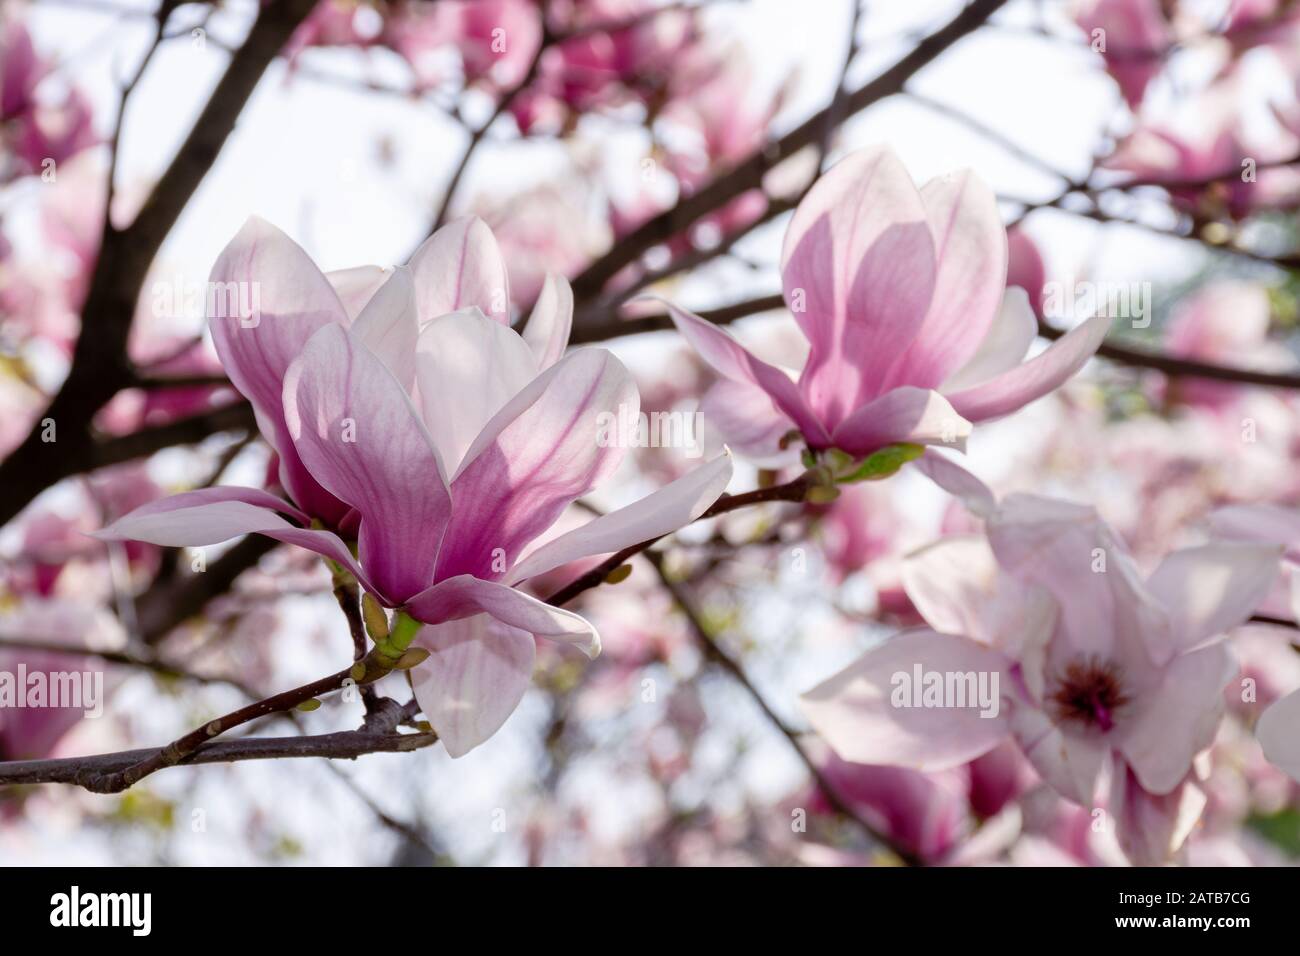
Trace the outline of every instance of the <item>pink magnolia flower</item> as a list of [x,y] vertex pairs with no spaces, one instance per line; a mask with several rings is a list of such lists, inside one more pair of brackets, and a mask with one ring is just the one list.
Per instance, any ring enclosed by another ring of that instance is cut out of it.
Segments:
[[1044,304],[1046,284],[1046,268],[1042,256],[1033,240],[1022,229],[1014,228],[1007,231],[1008,255],[1007,288],[1018,287],[1025,291],[1035,315],[1041,317],[1044,313]]
[[1076,22],[1094,44],[1104,42],[1104,47],[1094,47],[1102,54],[1107,70],[1119,86],[1126,103],[1135,110],[1140,106],[1149,83],[1161,71],[1164,55],[1172,46],[1174,38],[1172,29],[1166,19],[1159,0],[1087,0],[1076,14]]
[[820,516],[818,531],[825,558],[833,581],[841,585],[851,574],[865,568],[877,559],[891,553],[893,543],[902,527],[902,522],[893,504],[892,498],[876,485],[864,484],[847,486],[835,500],[825,505],[807,504],[805,508]]
[[542,14],[537,5],[526,0],[486,0],[482,2],[443,5],[455,19],[456,44],[460,52],[466,81],[470,83],[486,80],[501,88],[511,88],[522,80],[542,38]]
[[1295,56],[1295,45],[1300,24],[1300,9],[1290,0],[1232,0],[1222,32],[1237,51],[1243,51],[1257,45],[1276,46],[1284,58]]
[[[958,767],[931,774],[896,766],[877,766],[846,762],[831,752],[822,764],[821,771],[834,791],[895,845],[927,863],[938,863],[950,854],[970,830],[966,775]],[[820,790],[815,790],[808,808],[815,813],[834,813],[834,808]]]
[[1142,181],[1154,184],[1168,183],[1167,190],[1175,205],[1188,213],[1208,217],[1225,216],[1238,220],[1262,209],[1293,208],[1300,200],[1300,172],[1287,162],[1296,154],[1295,142],[1284,135],[1262,138],[1243,121],[1244,97],[1234,79],[1220,81],[1195,98],[1166,122],[1140,124],[1104,163],[1107,168],[1129,172]]
[[[559,183],[545,183],[508,196],[482,197],[476,208],[498,239],[505,257],[511,263],[511,292],[517,302],[534,302],[543,289],[547,273],[574,276],[609,244],[608,231],[596,217],[578,212],[590,204],[586,182],[578,175]],[[555,223],[562,220],[567,228],[555,229]]]
[[91,108],[88,99],[77,89],[68,90],[60,101],[47,103],[39,100],[35,91],[50,69],[36,52],[26,26],[11,16],[0,18],[0,114],[0,142],[6,146],[8,168],[0,168],[0,179],[42,172],[47,159],[59,164],[99,141],[93,127]]
[[531,679],[536,635],[576,645],[594,657],[600,646],[595,629],[580,616],[534,599],[514,586],[559,565],[669,533],[696,518],[724,489],[732,468],[724,454],[646,498],[532,548],[569,505],[612,475],[627,450],[601,433],[620,413],[637,415],[639,397],[628,371],[606,350],[585,348],[564,356],[572,315],[572,296],[564,279],[549,280],[522,336],[507,326],[508,278],[492,233],[480,220],[458,220],[432,236],[404,268],[363,267],[325,277],[291,239],[261,220],[251,220],[219,257],[211,278],[215,288],[252,284],[261,303],[253,316],[213,312],[209,326],[230,380],[253,403],[263,435],[279,454],[281,482],[293,503],[256,489],[224,487],[188,492],[139,508],[98,535],[193,547],[255,532],[317,552],[350,571],[368,593],[428,625],[416,639],[433,657],[412,674],[420,704],[453,756],[460,756],[495,732],[514,709]]
[[[1300,576],[1295,572],[1300,560],[1300,512],[1279,506],[1259,504],[1255,505],[1235,505],[1220,509],[1211,516],[1210,523],[1216,533],[1245,541],[1274,543],[1285,548],[1285,564],[1290,577],[1291,608],[1293,617],[1300,611]],[[1256,734],[1268,761],[1299,782],[1300,780],[1300,690],[1296,690],[1271,703],[1260,717],[1256,729]]]
[[[1280,549],[1251,543],[1217,543],[1172,552],[1145,581],[1110,530],[1089,507],[1017,494],[988,514],[986,535],[948,538],[915,554],[903,574],[909,595],[930,626],[902,633],[878,646],[804,696],[804,709],[813,725],[844,759],[932,771],[960,765],[1012,739],[1045,782],[1067,799],[1091,808],[1106,768],[1120,844],[1133,861],[1158,862],[1178,848],[1204,800],[1192,772],[1193,758],[1211,745],[1224,711],[1222,690],[1237,671],[1227,644],[1216,636],[1246,620],[1271,581]],[[900,697],[900,674],[909,677],[938,673],[942,683],[979,678],[1000,698],[918,700]]]
[[320,0],[311,13],[296,30],[286,45],[284,54],[290,62],[295,61],[301,52],[308,47],[367,47],[378,41],[382,25],[382,18],[378,11],[355,0]]
[[[80,707],[48,696],[44,706],[0,706],[0,760],[40,759],[52,755],[64,737],[90,715],[97,718],[102,712],[105,697],[114,690],[122,677],[97,659],[58,650],[60,645],[67,647],[71,635],[75,645],[100,649],[120,649],[126,638],[114,616],[101,606],[71,599],[48,599],[28,595],[9,599],[5,614],[0,619],[0,636],[50,644],[50,651],[0,649],[0,671],[12,676],[11,690],[23,695],[44,684],[45,694],[50,696],[54,675],[78,672],[83,695]],[[28,683],[20,683],[18,675],[26,672]]]
[[837,448],[858,457],[897,442],[961,444],[975,422],[1000,417],[1051,391],[1076,372],[1097,349],[1109,323],[1102,316],[1088,320],[1029,362],[1022,361],[1036,334],[1036,321],[1022,290],[1006,291],[1007,242],[992,193],[969,172],[942,177],[917,190],[897,157],[885,146],[854,152],[831,169],[802,200],[787,231],[782,257],[784,296],[811,349],[797,382],[788,371],[757,359],[722,329],[689,312],[669,305],[676,327],[719,374],[732,381],[733,417],[746,421],[751,432],[800,432],[812,450]]
[[560,16],[567,29],[580,34],[560,45],[559,54],[543,71],[543,85],[551,87],[566,104],[575,110],[587,110],[636,91],[636,87],[650,82],[667,83],[676,58],[688,49],[693,36],[694,16],[689,10],[659,10],[647,0],[583,0],[562,4],[571,8]]
[[[1173,355],[1236,367],[1282,370],[1294,365],[1294,360],[1284,346],[1269,342],[1272,308],[1267,291],[1263,286],[1254,283],[1226,280],[1209,284],[1177,305],[1168,327],[1165,351]],[[1176,400],[1215,409],[1227,406],[1242,394],[1242,388],[1226,383],[1191,379],[1171,382],[1169,389]]]

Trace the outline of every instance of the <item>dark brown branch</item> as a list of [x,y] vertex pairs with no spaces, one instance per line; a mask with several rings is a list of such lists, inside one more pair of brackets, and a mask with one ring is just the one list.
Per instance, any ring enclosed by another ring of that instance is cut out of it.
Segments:
[[[1275,388],[1300,389],[1300,374],[1258,371],[1224,366],[1166,355],[1155,351],[1103,342],[1096,355],[1123,365],[1154,370],[1175,377],[1188,377]],[[1066,333],[1039,320],[1039,334],[1054,341]]]
[[791,746],[826,799],[841,815],[850,820],[873,840],[887,847],[907,864],[914,865],[919,862],[913,855],[898,847],[860,815],[835,789],[801,739],[802,734],[791,727],[775,712],[762,694],[750,680],[740,663],[727,652],[710,634],[685,587],[667,572],[662,555],[648,551],[645,556],[654,568],[662,584],[669,592],[686,619],[692,633],[707,659],[730,675],[746,692],[758,707],[770,724],[778,730]]
[[[626,335],[639,334],[672,329],[673,323],[667,314],[658,314],[630,319],[623,319],[612,309],[603,320],[574,326],[570,344],[586,344]],[[740,302],[726,307],[698,312],[700,316],[717,325],[726,325],[752,315],[783,308],[785,303],[782,295],[778,293]]]
[[[126,347],[141,287],[160,246],[215,160],[264,71],[312,8],[316,0],[275,0],[262,5],[245,41],[234,54],[190,132],[130,225],[118,230],[106,218],[98,257],[82,312],[82,332],[75,347],[71,369],[59,392],[25,440],[0,465],[0,485],[6,492],[0,500],[0,524],[6,523],[40,492],[59,479],[86,470],[95,460],[95,444],[90,427],[93,416],[115,393],[135,383]],[[46,420],[54,421],[57,441],[47,441]]]
[[[249,705],[207,723],[163,747],[130,752],[134,760],[117,753],[98,757],[0,763],[0,786],[13,783],[73,783],[97,793],[121,792],[160,769],[183,764],[287,756],[351,757],[380,750],[414,749],[432,742],[433,734],[393,737],[389,734],[408,713],[398,705],[371,710],[361,731],[312,737],[286,738],[258,748],[240,749],[240,744],[256,744],[257,740],[239,741],[224,747],[211,739],[259,718],[290,711],[310,700],[338,690],[351,679],[363,687],[392,670],[371,652],[365,659],[363,677],[356,679],[352,667]],[[702,520],[762,502],[803,500],[815,477],[809,472],[787,483],[732,496],[723,496],[701,515]],[[625,549],[551,597],[548,603],[558,605],[601,583],[611,570],[661,539],[656,538]]]
[[209,411],[177,419],[165,424],[143,428],[125,435],[101,438],[90,447],[83,460],[64,463],[55,479],[65,477],[84,471],[133,460],[173,446],[198,443],[217,433],[238,430],[249,430],[257,426],[250,402],[240,400]]
[[0,650],[26,652],[37,654],[60,654],[76,657],[93,658],[111,664],[145,670],[167,680],[180,680],[206,684],[219,684],[233,687],[252,699],[257,696],[247,687],[233,678],[202,675],[175,666],[153,657],[143,657],[124,652],[52,644],[46,641],[11,638],[0,638]]
[[[249,760],[315,757],[334,759],[351,759],[372,753],[407,752],[433,745],[437,738],[434,734],[414,733],[377,733],[361,730],[354,730],[322,735],[264,738],[245,738],[228,741],[210,741],[199,745],[182,761],[186,765],[235,762]],[[79,785],[100,792],[98,787],[88,786],[88,782],[113,778],[149,759],[157,751],[143,749],[81,758],[64,758],[0,763],[0,785],[59,783]]]
[[1281,627],[1295,630],[1300,629],[1300,624],[1291,619],[1267,615],[1257,614],[1249,618],[1247,623],[1252,624],[1260,624]]

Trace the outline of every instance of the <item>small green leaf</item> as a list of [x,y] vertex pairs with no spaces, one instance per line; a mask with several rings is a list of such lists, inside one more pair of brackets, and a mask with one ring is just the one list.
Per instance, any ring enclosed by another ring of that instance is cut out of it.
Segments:
[[296,707],[297,710],[303,712],[311,712],[317,710],[322,705],[319,699],[312,698],[299,703]]
[[879,480],[894,475],[906,464],[922,456],[925,451],[924,446],[910,443],[901,443],[887,446],[878,450],[863,460],[851,471],[838,475],[837,480],[842,483],[855,483],[861,481]]

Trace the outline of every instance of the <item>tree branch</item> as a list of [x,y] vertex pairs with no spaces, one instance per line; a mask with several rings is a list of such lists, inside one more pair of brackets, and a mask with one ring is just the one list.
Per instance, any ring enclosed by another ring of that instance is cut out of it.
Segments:
[[[178,152],[152,190],[134,221],[123,229],[115,229],[106,215],[98,256],[82,312],[82,332],[75,347],[71,369],[59,392],[25,440],[0,465],[0,484],[7,492],[0,500],[0,524],[6,523],[40,492],[60,479],[85,470],[95,461],[95,443],[89,426],[96,412],[120,390],[133,384],[134,377],[127,355],[127,342],[141,287],[159,248],[213,163],[267,66],[313,7],[315,0],[273,0],[262,5],[245,41],[236,52]],[[55,422],[57,441],[46,440],[46,423]]]
[[586,268],[573,282],[575,297],[586,302],[597,298],[607,282],[650,249],[685,231],[703,216],[750,189],[759,188],[767,171],[806,147],[819,143],[826,132],[827,118],[832,112],[847,117],[901,91],[907,80],[958,41],[979,28],[1007,0],[972,0],[952,21],[919,42],[915,48],[878,77],[809,118],[803,124],[713,179],[709,184],[634,230],[601,258]]
[[[378,750],[414,749],[432,742],[417,744],[404,743],[415,738],[435,738],[432,734],[389,736],[406,711],[389,701],[369,713],[361,731],[312,737],[281,739],[264,748],[238,749],[245,740],[230,744],[234,749],[219,747],[212,738],[264,716],[291,711],[306,702],[342,688],[349,680],[363,686],[390,672],[391,666],[377,660],[373,651],[361,661],[348,668],[312,682],[253,703],[207,723],[163,747],[130,752],[134,759],[125,760],[121,753],[98,757],[0,763],[0,786],[15,783],[73,783],[97,793],[121,792],[160,769],[183,764],[288,756],[354,757],[371,751],[364,748],[372,742]],[[810,472],[787,483],[721,498],[701,515],[699,521],[755,504],[774,501],[801,501],[816,479]],[[557,606],[601,583],[611,570],[661,539],[655,538],[625,549],[552,596],[547,602]],[[310,741],[328,741],[314,746]],[[393,709],[402,711],[394,718]]]
[[793,729],[775,712],[762,694],[750,680],[740,663],[734,658],[713,638],[683,585],[668,574],[662,555],[648,551],[645,556],[654,568],[662,584],[671,595],[686,619],[689,627],[708,660],[726,672],[744,689],[766,718],[789,743],[826,799],[841,815],[850,820],[873,840],[887,847],[908,865],[915,865],[920,862],[913,855],[897,846],[868,822],[838,793],[803,743],[801,733]]

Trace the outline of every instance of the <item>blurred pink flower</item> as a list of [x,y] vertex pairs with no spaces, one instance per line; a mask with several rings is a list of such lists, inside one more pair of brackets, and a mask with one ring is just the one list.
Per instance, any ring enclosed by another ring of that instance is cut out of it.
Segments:
[[1109,323],[1101,315],[1086,321],[1028,363],[1022,361],[1036,334],[1036,321],[1022,290],[1006,292],[1007,242],[992,193],[969,172],[935,179],[918,192],[892,150],[877,146],[851,154],[830,170],[801,201],[787,232],[781,261],[785,298],[812,349],[797,383],[786,371],[755,358],[723,329],[673,305],[669,309],[679,330],[719,374],[732,381],[736,414],[769,431],[799,431],[811,449],[838,448],[858,457],[897,442],[961,445],[974,423],[1006,415],[1059,386],[1094,354]]
[[54,168],[81,151],[97,143],[89,101],[79,90],[70,89],[56,102],[41,102],[36,90],[50,70],[50,65],[37,55],[26,27],[13,14],[0,18],[0,117],[0,144],[4,144],[7,162],[0,170],[0,181],[46,171],[48,161],[54,162]]
[[[967,798],[968,777],[961,769],[924,773],[903,767],[872,765],[848,762],[830,753],[819,768],[838,797],[846,801],[893,844],[925,863],[939,863],[969,834],[970,822]],[[820,790],[815,790],[809,808],[814,813],[833,813],[835,809]]]
[[[1169,323],[1166,338],[1166,351],[1172,355],[1233,367],[1280,371],[1294,365],[1294,361],[1286,347],[1268,341],[1272,308],[1267,290],[1255,283],[1228,280],[1211,283],[1178,304]],[[1167,392],[1178,401],[1219,409],[1242,395],[1242,387],[1227,383],[1191,378],[1171,382]]]
[[1232,78],[1222,80],[1187,103],[1184,109],[1165,122],[1140,122],[1103,164],[1106,168],[1128,172],[1141,182],[1165,186],[1176,206],[1192,215],[1240,219],[1260,210],[1294,207],[1300,200],[1300,170],[1290,163],[1297,154],[1297,142],[1284,134],[1264,139],[1249,136],[1243,122],[1242,99]]
[[1173,45],[1174,37],[1159,0],[1086,0],[1075,14],[1076,23],[1088,34],[1088,41],[1102,54],[1107,70],[1116,81],[1125,100],[1131,109],[1136,110],[1143,100],[1147,86],[1162,68],[1165,55]]

